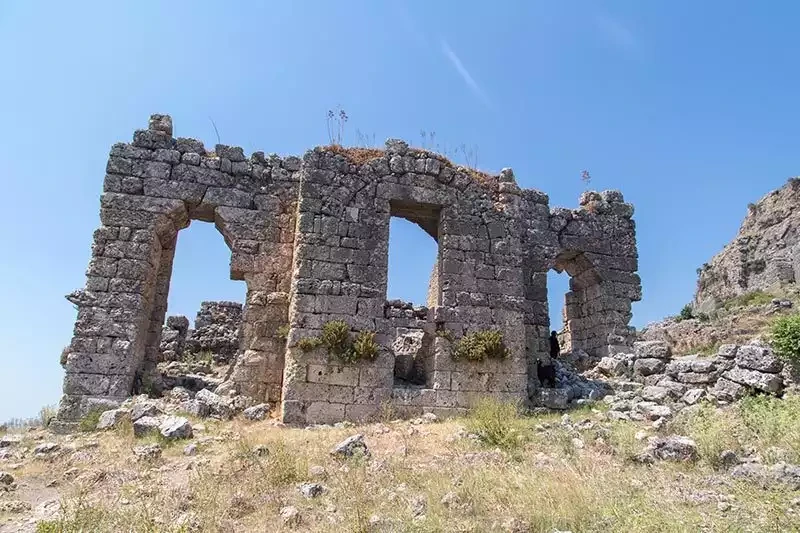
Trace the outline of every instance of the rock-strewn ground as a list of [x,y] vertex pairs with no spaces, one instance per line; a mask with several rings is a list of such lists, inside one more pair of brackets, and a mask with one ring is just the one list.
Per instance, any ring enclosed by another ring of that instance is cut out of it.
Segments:
[[505,405],[484,404],[469,418],[438,422],[431,416],[409,421],[390,421],[359,426],[288,428],[270,419],[252,422],[240,417],[227,421],[189,417],[193,431],[190,439],[169,439],[158,433],[136,438],[130,421],[108,430],[61,436],[40,429],[4,436],[0,442],[0,470],[13,479],[0,483],[0,531],[54,531],[574,531],[793,531],[800,519],[800,421],[800,398],[790,396],[768,405],[760,398],[720,408],[705,404],[686,408],[674,419],[655,428],[652,419],[612,421],[607,402],[597,402],[566,413],[547,412],[519,417]]

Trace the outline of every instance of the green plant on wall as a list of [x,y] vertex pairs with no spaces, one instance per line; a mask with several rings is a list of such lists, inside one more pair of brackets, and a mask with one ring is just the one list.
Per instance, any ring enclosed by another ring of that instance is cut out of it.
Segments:
[[375,340],[375,332],[365,330],[358,333],[354,339],[351,338],[349,325],[345,321],[335,320],[324,324],[320,336],[301,339],[295,344],[304,352],[308,352],[320,347],[325,347],[327,353],[343,362],[352,362],[362,359],[374,359],[378,354],[379,346]]
[[458,360],[481,361],[487,359],[505,359],[508,355],[508,350],[504,342],[503,336],[501,332],[497,330],[484,330],[469,333],[464,335],[455,345],[452,352],[453,358]]

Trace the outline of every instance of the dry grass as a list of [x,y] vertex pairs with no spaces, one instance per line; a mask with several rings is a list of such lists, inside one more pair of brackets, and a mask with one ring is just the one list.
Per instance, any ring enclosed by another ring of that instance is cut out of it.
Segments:
[[[303,519],[296,531],[406,531],[423,532],[454,531],[607,532],[722,531],[793,531],[798,517],[786,513],[794,493],[733,482],[704,460],[694,465],[643,465],[631,460],[645,444],[633,435],[643,427],[630,423],[607,423],[602,412],[586,409],[570,414],[573,424],[561,424],[560,414],[529,417],[495,404],[465,419],[419,426],[399,421],[353,428],[309,430],[277,427],[271,422],[247,423],[236,420],[207,426],[206,431],[197,431],[198,455],[184,457],[181,445],[166,448],[161,459],[151,463],[134,461],[130,448],[139,443],[128,431],[83,434],[63,444],[76,448],[51,461],[31,460],[14,474],[33,487],[57,478],[63,502],[63,516],[41,523],[39,531],[200,531],[205,532],[288,531],[278,512],[286,505],[297,506]],[[758,431],[764,441],[753,440],[759,446],[774,445],[776,437],[768,428],[787,423],[797,406],[791,403],[776,421],[760,406],[742,408],[755,415],[746,431]],[[332,445],[357,432],[364,433],[372,458],[343,461],[330,456]],[[306,500],[297,489],[298,483],[315,480],[327,487],[324,495]],[[692,421],[683,427],[704,445],[700,438],[719,436],[719,432]],[[464,436],[466,432],[488,430],[496,439],[479,440]],[[735,502],[731,511],[719,512],[716,504],[723,499]],[[311,476],[312,467],[323,467],[324,475]],[[91,439],[100,443],[96,447],[81,445]],[[79,470],[73,477],[63,475],[73,467]]]
[[333,144],[322,147],[327,151],[337,153],[342,155],[352,163],[358,165],[364,164],[372,160],[380,158],[386,154],[385,150],[375,148],[355,147],[344,147],[340,145]]

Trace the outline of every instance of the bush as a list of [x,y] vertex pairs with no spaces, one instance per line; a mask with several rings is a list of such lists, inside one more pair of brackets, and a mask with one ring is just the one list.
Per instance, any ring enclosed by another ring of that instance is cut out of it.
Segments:
[[[792,462],[800,461],[800,396],[794,395],[787,395],[782,399],[766,396],[747,397],[740,402],[739,411],[749,442],[755,442],[758,448],[765,450],[772,448],[784,449],[792,455],[786,459]],[[778,457],[771,457],[767,455],[766,460],[771,461],[781,459]]]
[[374,359],[377,355],[379,347],[375,340],[375,332],[367,331],[361,331],[356,336],[352,349],[355,359]]
[[453,352],[453,359],[464,359],[472,361],[480,361],[487,358],[500,359],[505,359],[508,355],[508,351],[506,346],[505,346],[502,333],[496,330],[486,330],[473,332],[465,335],[459,340]]
[[96,409],[87,413],[79,422],[79,430],[84,432],[88,432],[95,431],[99,422],[100,417],[103,411],[98,409]]
[[321,342],[326,348],[329,354],[342,359],[349,359],[349,353],[351,348],[350,331],[350,327],[345,321],[338,320],[328,322],[323,325],[322,332],[320,338]]
[[298,341],[296,345],[304,352],[309,352],[317,348],[322,345],[322,340],[316,337],[309,338],[303,338]]
[[711,404],[704,403],[696,409],[684,411],[679,414],[670,426],[671,431],[686,435],[696,442],[700,458],[716,469],[722,466],[720,455],[725,450],[736,450],[739,446],[736,433],[736,429],[740,422],[729,412],[715,409]]
[[288,337],[288,336],[290,329],[288,324],[280,326],[276,330],[275,335],[277,338],[285,341]]
[[800,314],[778,318],[773,324],[771,328],[771,344],[776,354],[783,359],[796,363],[800,363]]
[[725,302],[724,307],[727,310],[739,307],[748,307],[762,305],[772,302],[773,296],[761,290],[755,290],[735,297]]
[[496,446],[506,449],[518,448],[525,441],[524,429],[518,406],[512,403],[505,403],[492,398],[483,398],[477,402],[466,421],[467,430],[479,436],[482,442],[490,446]]
[[681,310],[678,316],[676,317],[678,321],[687,320],[694,318],[694,316],[691,304],[686,304]]
[[328,354],[344,362],[349,363],[361,359],[375,359],[380,346],[375,342],[375,332],[365,330],[358,333],[354,341],[351,338],[349,325],[343,321],[337,320],[324,323],[320,337],[303,338],[297,342],[297,346],[304,352],[308,352],[321,346],[325,347]]

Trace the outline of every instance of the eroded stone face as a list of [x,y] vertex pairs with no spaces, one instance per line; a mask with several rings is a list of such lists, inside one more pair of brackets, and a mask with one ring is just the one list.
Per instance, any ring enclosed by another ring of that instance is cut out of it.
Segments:
[[[234,365],[217,393],[277,404],[285,422],[317,423],[374,419],[388,406],[401,416],[460,413],[482,396],[522,402],[537,396],[536,362],[549,352],[546,272],[553,267],[572,276],[565,311],[570,350],[598,359],[630,343],[630,304],[641,297],[632,208],[617,191],[583,194],[578,210],[550,209],[546,194],[519,187],[510,168],[494,176],[453,165],[441,156],[391,140],[378,155],[354,149],[315,148],[301,158],[254,154],[247,159],[241,148],[219,145],[211,152],[195,139],[173,138],[171,118],[159,114],[151,119],[150,129],[135,132],[133,143],[112,146],[85,289],[69,296],[79,309],[73,340],[66,354],[64,396],[59,418],[64,425],[76,421],[92,402],[118,402],[144,383],[161,357],[163,345],[174,353],[192,348],[192,335],[178,319],[162,330],[177,233],[194,219],[214,222],[231,250],[231,278],[246,281],[247,293],[236,343],[226,338]],[[386,301],[389,222],[393,215],[416,223],[439,243],[438,259],[431,278],[426,307],[398,306]],[[320,348],[303,351],[297,341],[319,336],[326,322],[344,320],[352,337],[363,331],[374,332],[378,350],[373,359],[343,362]],[[508,355],[504,360],[464,361],[452,359],[454,343],[465,334],[488,329],[501,331]]]

